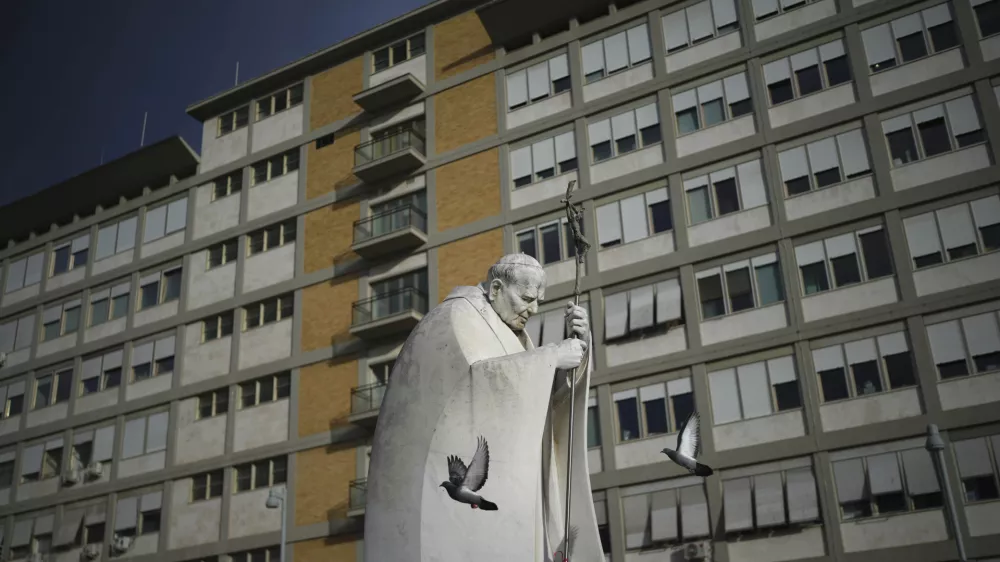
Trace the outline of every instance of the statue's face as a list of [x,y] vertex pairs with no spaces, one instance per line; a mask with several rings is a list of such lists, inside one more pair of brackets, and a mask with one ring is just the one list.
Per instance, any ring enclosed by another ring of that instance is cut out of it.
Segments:
[[544,298],[545,282],[544,274],[540,269],[532,267],[524,267],[517,270],[517,284],[508,284],[498,279],[494,279],[490,287],[490,301],[495,311],[510,328],[515,331],[522,331],[529,318],[537,312],[539,301]]

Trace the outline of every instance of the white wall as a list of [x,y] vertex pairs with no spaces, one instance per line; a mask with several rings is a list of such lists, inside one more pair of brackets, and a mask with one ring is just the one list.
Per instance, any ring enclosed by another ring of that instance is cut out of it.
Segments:
[[155,376],[148,379],[127,384],[126,387],[126,401],[129,401],[168,391],[172,386],[174,373]]
[[176,316],[178,312],[179,299],[136,312],[133,317],[133,327],[137,327],[155,322]]
[[835,4],[833,0],[823,0],[769,19],[755,25],[754,30],[755,38],[759,41],[785,33],[793,32],[797,29],[831,16],[837,13]]
[[971,147],[943,154],[915,162],[899,167],[893,168],[890,173],[894,191],[900,191],[945,179],[990,166],[990,159],[988,151],[985,145],[976,145]]
[[105,322],[96,326],[86,329],[84,335],[84,342],[88,343],[123,332],[125,330],[127,317],[122,317],[117,319]]
[[802,298],[802,310],[805,321],[809,322],[868,309],[897,302],[898,298],[894,275],[873,281],[851,285],[843,288],[821,292]]
[[540,101],[535,102],[510,112],[506,113],[506,128],[510,130],[549,116],[568,110],[572,107],[571,91],[565,91],[559,94]]
[[922,413],[920,398],[915,387],[899,390],[886,392],[820,405],[821,423],[824,431],[834,431],[917,416]]
[[917,295],[922,296],[950,290],[959,289],[993,281],[1000,279],[1000,253],[995,252],[975,257],[922,269],[913,272]]
[[245,261],[242,283],[242,293],[248,293],[290,279],[294,276],[295,258],[295,244],[290,243],[274,249],[248,257]]
[[72,270],[49,278],[46,283],[46,290],[50,291],[67,286],[80,281],[85,277],[86,269],[83,267],[79,267]]
[[254,448],[274,443],[286,441],[289,437],[288,425],[289,413],[289,399],[283,399],[276,401],[237,411],[235,415],[235,426],[233,450],[235,452]]
[[165,251],[174,248],[183,244],[185,236],[185,230],[181,230],[142,245],[140,251],[140,257],[145,258]]
[[212,200],[214,185],[210,183],[198,187],[195,191],[195,208],[193,224],[193,240],[236,226],[239,220],[242,191],[214,201]]
[[[36,351],[36,357],[40,357],[54,353],[71,349],[75,346],[78,334],[74,333],[61,336],[52,340],[42,342],[38,344]],[[41,328],[40,324],[37,328]]]
[[583,86],[583,98],[585,103],[622,91],[652,79],[653,73],[651,61],[640,65]]
[[373,87],[392,80],[408,73],[412,75],[422,84],[426,84],[426,70],[427,64],[426,55],[420,55],[404,62],[393,66],[389,68],[371,75],[369,79],[369,88]]
[[739,31],[729,33],[706,42],[666,55],[666,67],[668,73],[677,71],[739,49],[743,45]]
[[119,461],[117,473],[117,478],[125,478],[127,477],[163,469],[165,465],[165,450],[156,452],[127,459],[123,459]]
[[946,51],[939,53],[881,72],[874,74],[869,77],[873,95],[878,96],[952,73],[965,68],[960,48],[953,48]]
[[867,176],[830,187],[795,196],[785,200],[786,217],[789,221],[798,219],[875,198],[874,180],[872,176]]
[[40,481],[18,485],[16,493],[17,502],[19,502],[54,494],[59,491],[61,477],[56,477]]
[[748,233],[768,227],[771,223],[768,205],[764,205],[730,214],[688,227],[689,239],[690,246],[696,246]]
[[979,44],[985,61],[988,61],[1000,58],[1000,35],[995,35],[979,41]]
[[675,250],[673,231],[667,231],[633,242],[616,246],[598,251],[598,270],[604,271],[637,263],[671,253]]
[[196,383],[214,377],[229,373],[232,349],[232,336],[227,336],[201,344],[202,326],[200,321],[188,324],[185,332],[184,353],[184,366],[181,378],[181,385]]
[[659,164],[663,162],[663,154],[662,143],[658,143],[600,163],[591,165],[591,183],[595,184],[632,173]]
[[787,320],[784,302],[761,308],[745,311],[716,318],[701,322],[699,327],[703,345],[709,345],[787,327]]
[[251,144],[251,152],[256,152],[275,145],[302,134],[304,123],[304,104],[300,103],[299,105],[272,115],[253,124]]
[[713,427],[715,449],[719,451],[751,446],[804,436],[805,428],[803,417],[801,410],[793,410],[768,416],[735,422]]
[[35,284],[3,295],[3,306],[8,306],[20,302],[38,295],[40,291],[40,282]]
[[622,343],[605,344],[605,354],[608,367],[613,367],[629,363],[667,355],[686,350],[687,346],[685,327],[681,325],[673,328],[665,333]]
[[248,126],[219,137],[215,137],[218,130],[218,122],[216,117],[203,122],[203,135],[200,165],[198,170],[202,173],[237,160],[247,154]]
[[208,249],[192,253],[186,269],[189,280],[189,289],[187,293],[187,310],[192,310],[230,298],[235,294],[236,260],[211,269],[207,269]]
[[969,530],[969,534],[974,537],[978,536],[993,535],[1000,534],[1000,501],[992,501],[967,505],[964,507],[966,515],[966,519]]
[[193,502],[189,501],[191,492],[192,482],[191,477],[174,481],[170,501],[171,506],[167,549],[174,549],[214,542],[220,540],[221,514],[221,497]]
[[614,445],[615,463],[616,469],[623,469],[638,466],[663,462],[667,460],[661,450],[666,447],[675,448],[677,441],[677,432],[624,442]]
[[292,319],[286,319],[278,322],[263,326],[244,332],[240,340],[239,353],[239,369],[244,369],[254,366],[275,361],[287,357],[291,354],[291,343]]
[[943,410],[950,410],[964,407],[968,407],[1000,401],[1000,373],[987,373],[989,374],[976,375],[939,382],[937,386]]
[[249,199],[247,220],[252,220],[292,206],[297,202],[298,190],[298,170],[289,173],[267,182],[256,185],[248,189]]
[[[62,402],[37,410],[32,410],[27,413],[26,428],[35,427],[63,419],[68,415],[68,402]],[[31,392],[25,394],[26,399],[25,404],[25,409],[28,409],[29,402],[27,399]]]
[[119,388],[112,388],[104,391],[83,396],[77,397],[74,408],[74,414],[79,414],[103,408],[112,406],[118,403],[119,393]]
[[681,136],[676,139],[677,156],[680,158],[751,136],[756,133],[756,127],[754,121],[754,114],[749,114]]
[[768,110],[769,120],[773,129],[826,112],[853,104],[856,100],[853,81],[783,103]]
[[123,266],[132,262],[136,250],[133,248],[95,262],[93,263],[91,275],[94,276]]
[[930,510],[890,516],[880,520],[849,521],[840,524],[844,552],[856,552],[948,540],[948,535],[942,510]]
[[729,540],[727,545],[730,562],[783,562],[788,560],[805,559],[825,556],[825,544],[822,526],[816,525],[803,528],[797,532],[772,536],[745,538],[737,540]]
[[270,532],[276,532],[280,530],[280,509],[269,509],[264,506],[271,488],[264,488],[244,492],[234,493],[231,498],[229,520],[229,537],[233,538]]
[[193,397],[180,402],[178,410],[178,423],[176,435],[174,463],[179,465],[222,455],[225,451],[226,427],[228,414],[219,415],[197,421],[197,398]]
[[558,175],[536,183],[516,189],[510,192],[511,209],[522,207],[552,198],[564,196],[566,187],[570,181],[577,180],[578,175],[576,170],[564,174]]

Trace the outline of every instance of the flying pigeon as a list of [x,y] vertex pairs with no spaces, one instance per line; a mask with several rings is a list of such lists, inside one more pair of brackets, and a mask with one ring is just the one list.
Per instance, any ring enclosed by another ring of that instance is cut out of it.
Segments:
[[459,457],[452,455],[448,457],[449,480],[443,482],[440,486],[445,488],[448,494],[453,500],[470,505],[472,509],[480,509],[492,511],[498,510],[497,505],[485,499],[477,493],[484,485],[488,477],[489,461],[489,451],[487,442],[483,437],[479,437],[476,451],[468,467],[463,462]]
[[706,477],[713,474],[713,469],[708,466],[698,462],[696,458],[701,452],[699,427],[700,423],[700,418],[697,412],[693,412],[689,417],[678,434],[676,450],[665,448],[661,451],[671,460],[697,476]]

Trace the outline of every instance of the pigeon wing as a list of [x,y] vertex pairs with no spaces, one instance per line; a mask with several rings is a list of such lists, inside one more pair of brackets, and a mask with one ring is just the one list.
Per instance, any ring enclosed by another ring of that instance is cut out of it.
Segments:
[[487,480],[489,464],[489,451],[487,442],[483,437],[479,437],[477,449],[469,465],[464,481],[464,485],[473,491],[477,491],[481,489]]
[[680,454],[693,459],[697,457],[701,452],[700,439],[700,417],[696,412],[691,414],[678,434],[677,451]]
[[461,486],[466,478],[467,472],[467,468],[463,462],[459,457],[452,455],[447,458],[449,475],[449,481],[456,486]]

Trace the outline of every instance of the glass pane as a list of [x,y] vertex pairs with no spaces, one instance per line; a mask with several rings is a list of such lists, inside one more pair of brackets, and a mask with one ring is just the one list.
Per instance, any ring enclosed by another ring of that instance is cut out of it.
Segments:
[[129,300],[129,295],[126,294],[115,297],[112,300],[111,318],[114,319],[122,318],[126,316],[128,312]]
[[168,272],[164,275],[165,288],[164,289],[164,302],[169,302],[178,299],[180,295],[182,275],[181,269],[175,269],[175,270]]
[[56,392],[56,402],[64,402],[69,400],[71,393],[73,379],[73,375],[72,371],[68,371],[59,373]]
[[1000,2],[994,0],[974,7],[976,17],[981,35],[984,38],[1000,32]]
[[715,183],[714,186],[717,203],[718,215],[720,216],[739,211],[740,207],[735,178],[731,178]]
[[779,82],[768,84],[768,89],[771,100],[771,106],[776,105],[790,100],[794,98],[794,93],[790,79],[786,79]]
[[783,290],[783,286],[778,265],[775,263],[755,268],[758,288],[758,294],[760,301],[760,306],[763,306],[784,300]]
[[850,81],[851,77],[849,62],[846,56],[842,56],[824,62],[829,86],[835,86]]
[[65,310],[64,314],[64,326],[63,333],[68,334],[76,332],[79,327],[80,306]]
[[53,255],[53,276],[68,271],[70,259],[70,246],[66,246],[55,251]]
[[382,49],[374,52],[374,71],[377,72],[385,69],[389,67],[389,47]]
[[624,154],[632,151],[636,149],[636,139],[635,135],[630,135],[616,140],[616,144],[617,154]]
[[678,134],[685,134],[695,131],[699,129],[698,113],[696,107],[676,113],[676,117],[678,130]]
[[856,395],[859,396],[874,394],[882,391],[883,389],[878,368],[878,363],[873,360],[860,363],[851,364],[851,368],[853,373]]
[[652,225],[652,229],[653,233],[658,233],[670,230],[672,229],[672,218],[670,212],[669,200],[650,205],[649,208]]
[[743,310],[754,308],[754,301],[749,268],[740,268],[742,269],[726,272],[726,281],[732,312],[737,312]]
[[711,219],[711,206],[707,187],[703,187],[688,191],[687,194],[691,224],[697,224]]
[[830,168],[830,169],[819,171],[814,174],[817,188],[821,188],[841,182],[840,168]]
[[90,325],[93,326],[104,322],[108,320],[109,310],[109,299],[102,299],[91,304],[90,319]]
[[694,412],[694,401],[692,392],[671,396],[671,408],[673,412],[675,426],[674,429],[679,430],[681,425],[685,423]]
[[835,283],[837,287],[843,287],[861,282],[861,277],[856,254],[851,254],[831,259],[830,262],[832,267]]
[[703,318],[708,319],[726,314],[723,299],[721,278],[717,275],[713,275],[698,280],[698,288],[699,292]]
[[825,262],[819,262],[800,267],[803,284],[804,294],[808,295],[819,292],[829,290],[829,284],[826,269]]
[[52,377],[48,376],[37,380],[36,387],[36,392],[34,405],[35,409],[44,407],[49,405],[51,401],[52,385]]
[[922,31],[897,39],[901,56],[904,63],[926,56],[928,54]]
[[898,354],[888,355],[883,358],[889,381],[890,388],[898,388],[916,385],[916,379],[910,352],[906,351]]
[[264,460],[262,461],[258,461],[254,463],[254,488],[256,489],[268,487],[270,484],[270,464],[268,460]]
[[615,402],[618,415],[619,433],[619,440],[624,442],[640,437],[637,402],[636,398],[630,398],[621,400]]
[[260,393],[259,403],[264,403],[274,401],[275,387],[276,380],[272,377],[268,377],[261,380],[259,386],[259,395]]
[[802,406],[800,392],[799,393],[798,381],[793,380],[773,385],[777,410],[781,411],[798,408]]
[[823,398],[825,402],[834,401],[850,397],[843,367],[829,370],[818,372],[823,392]]
[[862,249],[867,277],[870,280],[892,275],[894,271],[886,237],[884,230],[864,234],[859,236]]
[[272,299],[263,303],[263,323],[267,324],[277,320],[278,308],[278,303],[276,299]]
[[540,233],[542,241],[542,261],[543,265],[556,262],[562,260],[560,244],[559,224],[551,224],[540,229]]
[[143,309],[156,306],[158,304],[159,288],[159,281],[151,284],[141,287],[140,292],[141,306],[139,307]]
[[721,99],[715,99],[701,105],[704,118],[704,126],[708,127],[725,121],[725,114],[723,102]]
[[652,435],[668,433],[668,427],[666,405],[666,400],[662,398],[657,400],[644,401],[643,404],[646,426],[646,435]]
[[408,59],[407,48],[407,43],[404,41],[392,46],[392,64],[398,64]]
[[600,434],[600,425],[598,408],[595,406],[590,406],[588,410],[587,429],[588,427],[587,438],[587,447],[590,448],[598,447],[601,445]]
[[612,154],[611,144],[610,141],[605,141],[592,146],[593,158],[595,163],[611,158]]
[[662,139],[661,131],[659,125],[655,125],[643,128],[640,131],[642,146],[648,146],[660,142]]
[[244,408],[256,405],[256,382],[251,381],[240,385],[241,405]]
[[799,70],[795,71],[796,80],[799,90],[799,95],[804,96],[822,90],[823,86],[819,67],[815,65]]
[[108,369],[104,374],[105,378],[105,389],[114,388],[120,386],[121,382],[121,378],[122,372],[121,368]]
[[918,128],[925,155],[928,157],[947,152],[951,150],[951,146],[948,131],[943,118],[938,118],[930,121],[918,124]]
[[888,141],[891,157],[895,166],[906,164],[917,159],[917,150],[915,141],[913,136],[912,129],[909,128],[893,132],[886,135]]

